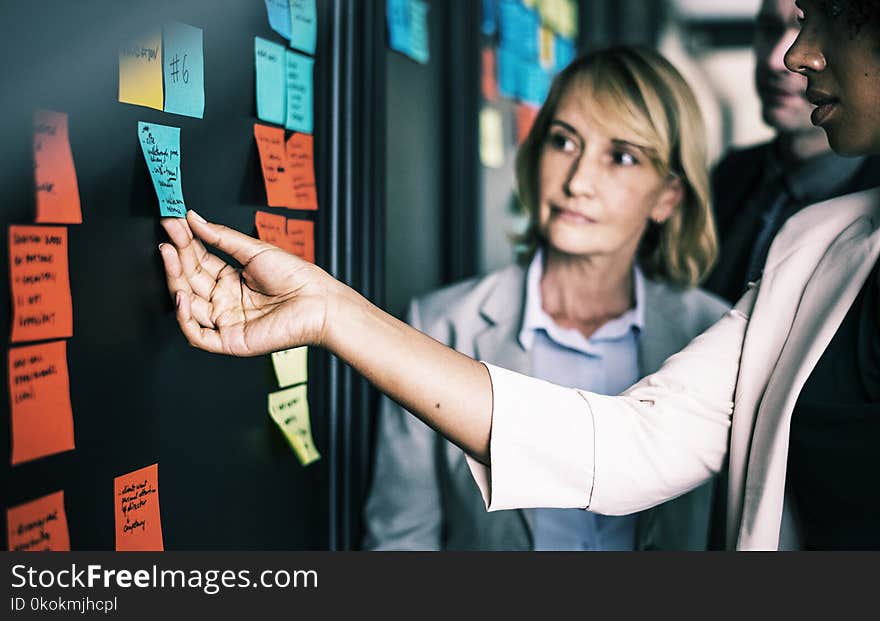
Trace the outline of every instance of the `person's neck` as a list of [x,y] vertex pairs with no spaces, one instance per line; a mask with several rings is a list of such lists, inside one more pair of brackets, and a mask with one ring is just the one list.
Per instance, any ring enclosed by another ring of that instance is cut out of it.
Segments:
[[830,153],[831,149],[824,131],[820,129],[808,129],[803,131],[787,132],[780,132],[778,142],[780,155],[785,163],[791,165],[797,165],[818,156]]
[[540,285],[543,310],[561,327],[577,329],[587,338],[606,322],[624,313],[634,305],[633,257],[623,261],[616,257],[607,256],[585,257],[566,255],[547,248],[544,252],[544,264]]

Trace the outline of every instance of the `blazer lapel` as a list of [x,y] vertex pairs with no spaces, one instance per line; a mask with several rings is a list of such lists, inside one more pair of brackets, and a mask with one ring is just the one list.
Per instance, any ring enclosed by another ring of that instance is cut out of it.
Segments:
[[874,231],[870,217],[860,217],[844,230],[831,245],[817,266],[804,291],[788,336],[759,406],[751,440],[738,546],[745,549],[776,549],[779,541],[791,416],[801,389],[839,327],[871,271],[880,251],[880,233]]

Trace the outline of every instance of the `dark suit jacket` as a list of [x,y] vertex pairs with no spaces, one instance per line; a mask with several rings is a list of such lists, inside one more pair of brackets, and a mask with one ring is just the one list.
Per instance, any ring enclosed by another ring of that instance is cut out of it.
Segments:
[[[748,148],[733,150],[715,167],[712,176],[712,187],[715,217],[719,235],[720,249],[719,261],[701,287],[735,303],[745,291],[744,282],[752,247],[760,227],[759,206],[752,201],[764,172],[764,166],[773,143],[769,142]],[[851,180],[829,198],[880,186],[880,156],[867,157]]]

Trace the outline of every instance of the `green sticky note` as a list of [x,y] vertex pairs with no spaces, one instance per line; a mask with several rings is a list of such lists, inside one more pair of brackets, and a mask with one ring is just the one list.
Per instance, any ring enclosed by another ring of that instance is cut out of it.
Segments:
[[173,22],[164,26],[163,33],[164,88],[165,92],[164,111],[197,118],[203,118],[205,104],[204,79],[203,33],[200,28],[177,22]]
[[286,91],[287,103],[286,128],[297,132],[309,134],[313,134],[313,74],[314,60],[306,56],[290,50],[286,50]]
[[186,211],[182,189],[181,170],[180,128],[151,123],[138,122],[138,137],[159,202],[161,216],[166,217],[185,217]]
[[308,348],[305,346],[272,353],[272,360],[279,386],[284,387],[290,386],[307,382],[307,356]]
[[287,114],[286,99],[285,64],[285,47],[255,36],[255,60],[257,116],[262,120],[284,126]]
[[317,17],[315,0],[290,0],[290,17],[291,21],[290,40],[290,46],[312,55],[315,55],[317,34]]

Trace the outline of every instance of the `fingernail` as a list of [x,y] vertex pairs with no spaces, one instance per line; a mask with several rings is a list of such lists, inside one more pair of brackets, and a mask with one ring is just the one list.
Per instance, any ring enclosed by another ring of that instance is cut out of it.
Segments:
[[190,212],[197,221],[202,223],[206,223],[206,220],[202,217],[195,211],[194,210],[190,210]]
[[160,243],[158,246],[159,251],[161,252],[165,244],[164,243]]
[[182,300],[182,293],[178,291],[176,294],[176,308],[180,308]]

